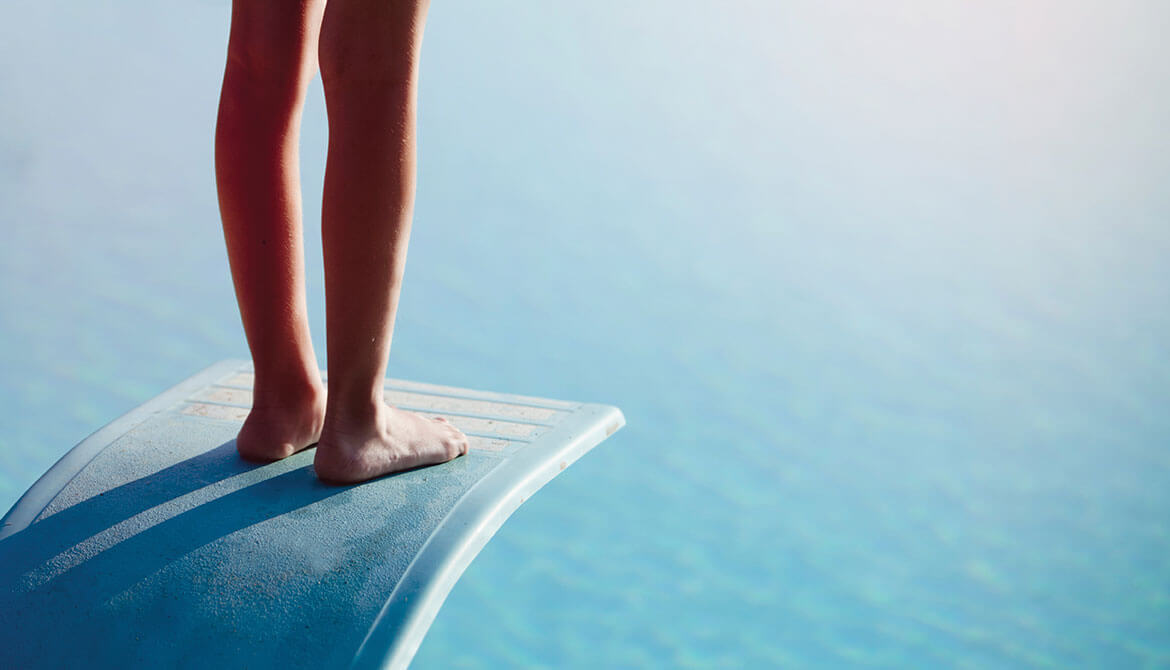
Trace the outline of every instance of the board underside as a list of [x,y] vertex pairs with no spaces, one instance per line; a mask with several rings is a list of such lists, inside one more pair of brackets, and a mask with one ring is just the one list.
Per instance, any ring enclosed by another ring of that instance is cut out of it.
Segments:
[[396,406],[447,419],[470,435],[470,454],[442,465],[410,471],[349,487],[328,486],[315,479],[311,449],[267,466],[244,462],[236,453],[234,439],[252,399],[249,364],[227,360],[208,369],[94,434],[63,458],[9,511],[0,529],[0,648],[11,667],[228,667],[237,668],[406,667],[455,580],[502,523],[533,492],[625,423],[614,407],[479,392],[388,379],[386,400]]

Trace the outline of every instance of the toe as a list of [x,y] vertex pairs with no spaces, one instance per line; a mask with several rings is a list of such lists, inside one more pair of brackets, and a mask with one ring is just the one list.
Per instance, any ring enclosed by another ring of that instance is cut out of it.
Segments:
[[452,435],[450,439],[453,446],[455,456],[458,456],[467,454],[469,450],[469,441],[465,434],[457,429],[452,428]]
[[448,460],[458,457],[466,453],[464,436],[458,431],[452,428],[442,436],[441,442],[445,455]]

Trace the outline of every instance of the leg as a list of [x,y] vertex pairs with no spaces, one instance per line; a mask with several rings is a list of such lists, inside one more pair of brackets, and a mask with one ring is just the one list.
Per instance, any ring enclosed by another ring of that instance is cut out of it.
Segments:
[[283,458],[316,442],[323,422],[325,396],[310,338],[306,307],[298,155],[299,127],[307,86],[316,68],[316,44],[325,0],[266,2],[262,0],[234,0],[227,60],[216,128],[215,157],[220,209],[234,285],[255,370],[253,407],[236,441],[244,458],[267,460]]
[[467,452],[467,439],[451,425],[386,406],[382,390],[409,239],[415,180],[415,117],[419,54],[427,0],[329,0],[319,40],[319,58],[329,120],[329,141],[324,190],[322,233],[325,259],[328,365],[328,401],[324,426],[314,463],[319,477],[335,482],[355,482],[410,468],[443,462]]

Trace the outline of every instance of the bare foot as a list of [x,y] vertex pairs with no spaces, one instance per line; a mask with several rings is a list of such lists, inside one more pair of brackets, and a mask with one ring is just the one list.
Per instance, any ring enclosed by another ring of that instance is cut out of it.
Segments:
[[330,416],[321,435],[314,461],[314,468],[319,478],[328,482],[342,484],[359,482],[413,468],[442,463],[468,453],[468,440],[463,433],[441,418],[431,419],[380,403],[371,417],[361,420],[341,419]]
[[316,443],[321,433],[324,421],[325,399],[323,392],[316,392],[299,401],[276,404],[254,404],[237,437],[237,449],[243,459],[260,462],[269,462],[282,459],[307,448]]

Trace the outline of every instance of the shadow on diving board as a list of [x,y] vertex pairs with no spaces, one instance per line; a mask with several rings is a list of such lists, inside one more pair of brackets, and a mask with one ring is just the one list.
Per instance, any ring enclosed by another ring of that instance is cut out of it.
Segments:
[[251,376],[247,362],[226,361],[213,366],[98,431],[67,454],[21,498],[0,524],[0,648],[13,667],[123,666],[291,668],[296,667],[406,667],[455,581],[508,516],[535,491],[625,423],[620,411],[612,407],[481,392],[388,380],[387,399],[398,406],[447,418],[471,437],[471,453],[450,462],[343,488],[320,484],[312,472],[312,449],[263,467],[245,463],[235,452],[234,437],[251,401]]

